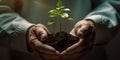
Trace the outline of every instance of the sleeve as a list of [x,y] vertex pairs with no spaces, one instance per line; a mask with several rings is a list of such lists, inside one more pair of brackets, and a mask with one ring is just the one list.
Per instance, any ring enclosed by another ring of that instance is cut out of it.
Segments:
[[5,5],[0,5],[0,45],[10,47],[8,48],[16,49],[22,51],[27,51],[26,40],[26,32],[28,28],[32,25],[34,25],[28,22],[18,14],[14,12],[11,8]]
[[[108,27],[108,28],[112,28],[117,26],[118,24],[119,26],[119,21],[118,20],[120,19],[120,15],[116,9],[120,8],[120,7],[120,3],[119,4],[117,4],[119,1],[117,1],[109,0],[105,2],[99,6],[91,12],[84,18],[87,19],[92,19],[95,23],[102,24]],[[115,2],[116,2],[117,6],[118,5],[119,7],[116,7],[116,8],[112,5],[113,3],[112,2],[116,3]]]
[[120,30],[120,2],[119,4],[120,1],[118,0],[108,0],[106,1],[100,5],[88,14],[85,18],[86,19],[91,19],[96,23],[95,27],[96,25],[96,31],[95,44],[98,45],[105,45],[106,44],[114,38]]

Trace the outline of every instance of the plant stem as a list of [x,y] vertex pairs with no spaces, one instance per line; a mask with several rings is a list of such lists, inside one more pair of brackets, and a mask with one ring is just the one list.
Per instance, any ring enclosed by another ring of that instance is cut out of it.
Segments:
[[55,24],[54,22],[52,29],[53,33],[56,33],[56,29],[54,32]]
[[58,18],[59,22],[59,27],[60,33],[62,30],[62,23],[60,19],[61,18]]
[[[62,22],[59,16],[58,19],[60,24],[59,25],[60,33],[62,30]],[[60,9],[59,11],[60,15],[62,13],[62,9]]]

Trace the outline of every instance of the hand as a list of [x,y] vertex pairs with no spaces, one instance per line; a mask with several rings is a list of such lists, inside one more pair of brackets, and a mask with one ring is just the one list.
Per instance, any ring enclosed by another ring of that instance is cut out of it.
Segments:
[[76,23],[74,27],[71,31],[70,34],[73,34],[71,35],[83,38],[87,35],[89,34],[87,33],[94,32],[95,28],[95,24],[92,20],[88,19],[86,20],[82,20]]
[[54,60],[58,58],[59,58],[59,52],[57,51],[52,47],[46,44],[44,44],[40,41],[44,41],[47,37],[49,32],[47,28],[43,25],[42,24],[38,24],[33,26],[29,29],[28,36],[29,45],[33,53],[37,56],[41,58],[43,59],[41,60]]
[[76,60],[81,59],[79,58],[85,55],[90,51],[93,46],[94,42],[93,43],[95,32],[95,28],[94,30],[95,27],[93,21],[89,20],[81,20],[83,21],[78,21],[80,22],[76,23],[74,27],[70,33],[71,35],[76,36],[80,38],[79,42],[78,42],[73,45],[69,47],[65,50],[62,52],[63,58],[63,59],[67,60],[66,59],[72,60]]

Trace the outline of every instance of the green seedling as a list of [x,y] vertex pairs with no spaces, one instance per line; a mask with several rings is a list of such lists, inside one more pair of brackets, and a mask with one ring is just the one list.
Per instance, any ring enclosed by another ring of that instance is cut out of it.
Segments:
[[69,8],[65,8],[65,6],[63,6],[63,4],[62,0],[58,0],[57,5],[56,3],[56,8],[49,11],[48,13],[49,13],[51,18],[55,18],[53,19],[48,21],[48,25],[51,25],[55,23],[55,20],[59,20],[60,24],[59,27],[60,25],[60,32],[61,30],[61,26],[62,28],[61,24],[61,20],[64,19],[70,21],[74,21],[74,18],[70,17],[68,13],[68,12],[72,12],[71,11]]

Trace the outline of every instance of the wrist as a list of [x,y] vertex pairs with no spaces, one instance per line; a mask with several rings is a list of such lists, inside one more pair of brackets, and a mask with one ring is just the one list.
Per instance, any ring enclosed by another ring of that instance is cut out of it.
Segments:
[[29,52],[32,52],[31,48],[29,44],[29,33],[31,29],[34,25],[32,25],[27,29],[26,36],[26,40],[27,48]]

